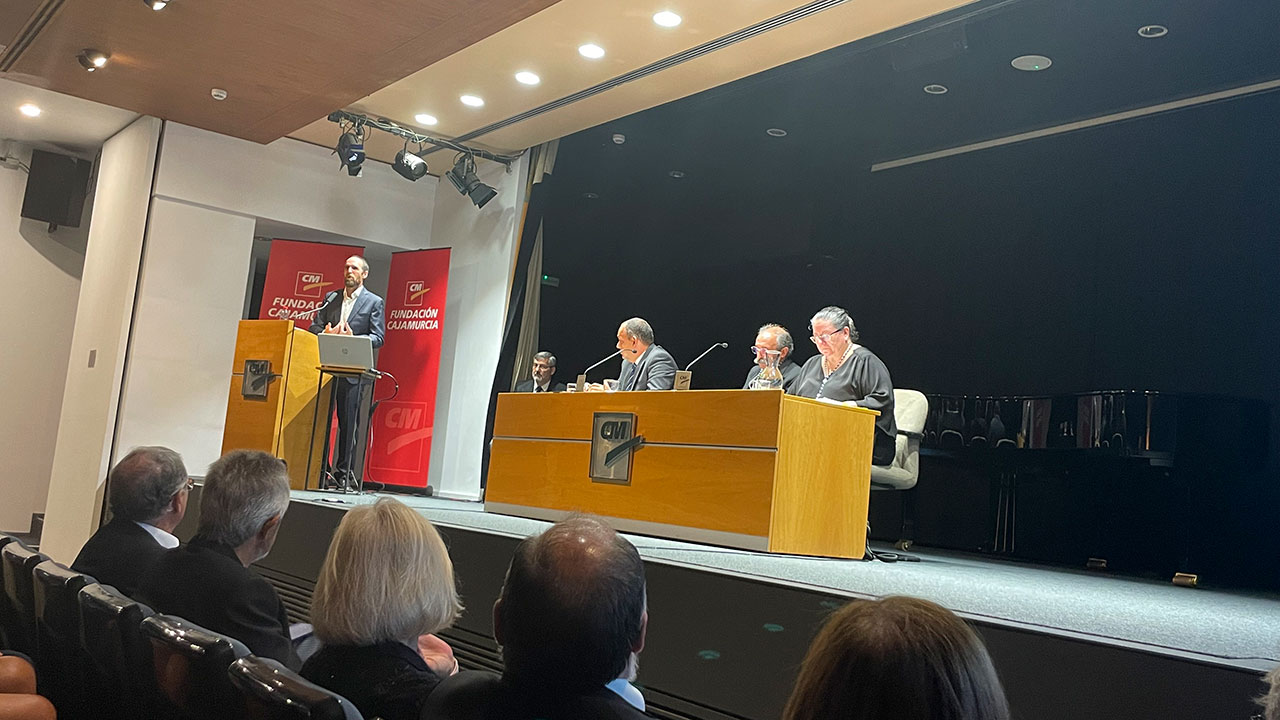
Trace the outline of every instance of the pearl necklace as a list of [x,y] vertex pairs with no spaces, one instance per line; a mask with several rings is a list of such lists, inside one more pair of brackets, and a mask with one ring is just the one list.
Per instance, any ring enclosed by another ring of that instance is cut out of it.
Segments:
[[854,344],[850,343],[847,347],[839,362],[836,363],[835,366],[828,369],[827,364],[827,359],[823,356],[822,365],[823,372],[826,379],[833,373],[850,357],[854,349]]

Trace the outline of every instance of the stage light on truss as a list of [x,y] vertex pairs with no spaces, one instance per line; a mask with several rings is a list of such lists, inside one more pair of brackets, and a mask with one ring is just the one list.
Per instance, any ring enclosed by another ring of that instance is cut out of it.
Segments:
[[497,192],[494,188],[482,182],[477,176],[473,156],[467,152],[459,155],[453,168],[445,172],[445,176],[461,194],[468,196],[477,208],[481,208],[496,196]]
[[407,141],[405,147],[395,156],[392,168],[400,175],[410,181],[415,181],[425,176],[428,171],[428,166],[425,160],[415,153],[408,152]]
[[362,165],[365,159],[363,140],[363,135],[354,131],[346,131],[340,137],[335,150],[340,160],[340,167],[345,168],[350,176],[359,177],[362,173]]

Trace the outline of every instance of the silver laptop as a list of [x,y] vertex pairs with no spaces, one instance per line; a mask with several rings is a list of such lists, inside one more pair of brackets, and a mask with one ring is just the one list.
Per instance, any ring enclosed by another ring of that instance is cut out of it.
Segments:
[[372,342],[369,337],[331,334],[319,334],[318,339],[319,358],[321,366],[349,369],[357,371],[372,369],[374,365]]

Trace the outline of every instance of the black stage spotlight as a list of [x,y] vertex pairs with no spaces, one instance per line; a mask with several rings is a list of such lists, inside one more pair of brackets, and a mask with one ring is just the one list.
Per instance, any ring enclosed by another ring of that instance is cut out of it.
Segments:
[[349,175],[355,177],[360,176],[365,156],[362,136],[354,132],[344,132],[340,137],[335,152],[340,156],[340,167],[345,167]]
[[406,146],[396,154],[392,167],[401,176],[411,181],[416,181],[427,174],[428,168],[427,162],[417,155],[408,151]]
[[446,171],[445,175],[460,193],[468,196],[477,207],[481,208],[497,195],[496,190],[479,180],[475,170],[474,159],[468,152],[459,156],[451,170]]

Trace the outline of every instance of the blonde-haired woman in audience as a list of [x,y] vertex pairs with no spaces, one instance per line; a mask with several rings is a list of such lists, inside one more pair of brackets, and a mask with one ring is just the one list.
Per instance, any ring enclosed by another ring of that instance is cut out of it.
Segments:
[[1263,713],[1256,717],[1260,717],[1264,720],[1280,720],[1280,665],[1272,670],[1265,676],[1264,680],[1268,685],[1269,689],[1266,695],[1258,699],[1259,704],[1263,707]]
[[397,500],[382,497],[378,502],[349,510],[335,532],[322,567],[314,593],[311,614],[315,634],[324,646],[305,662],[301,674],[309,680],[349,699],[365,717],[380,717],[384,720],[417,720],[426,697],[440,681],[458,669],[450,648],[433,634],[451,625],[461,613],[451,561],[444,543],[430,521]]
[[975,633],[953,613],[930,601],[906,597],[890,597],[880,600],[851,602],[831,617],[811,645],[783,715],[784,720],[825,720],[836,717],[863,720],[1006,720],[1010,717],[1005,695],[985,647]]

